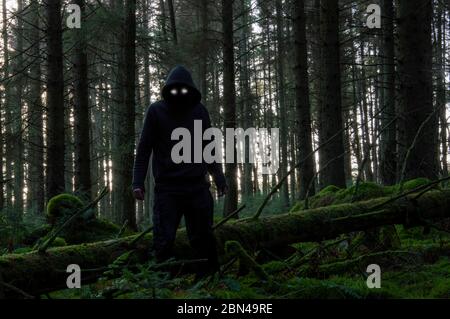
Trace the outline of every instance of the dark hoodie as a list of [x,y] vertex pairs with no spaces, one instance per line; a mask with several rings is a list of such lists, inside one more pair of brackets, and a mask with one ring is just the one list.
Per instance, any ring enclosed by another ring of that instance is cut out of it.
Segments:
[[[205,177],[208,171],[213,177],[217,187],[223,188],[226,184],[220,163],[208,164],[204,162],[200,163],[190,163],[173,163],[171,156],[172,147],[180,141],[170,139],[173,130],[180,127],[188,128],[192,139],[194,135],[194,120],[202,120],[202,127],[204,131],[211,126],[209,114],[205,107],[201,102],[201,94],[195,85],[189,72],[183,66],[176,66],[169,74],[162,91],[163,100],[151,104],[147,110],[137,150],[133,172],[133,189],[140,188],[144,189],[144,183],[147,172],[150,155],[153,153],[152,167],[156,189],[163,190],[190,189],[210,186]],[[172,104],[169,93],[172,87],[181,85],[189,87],[189,94],[184,97],[183,104],[178,101]],[[191,153],[193,158],[193,141],[191,140],[192,149]]]

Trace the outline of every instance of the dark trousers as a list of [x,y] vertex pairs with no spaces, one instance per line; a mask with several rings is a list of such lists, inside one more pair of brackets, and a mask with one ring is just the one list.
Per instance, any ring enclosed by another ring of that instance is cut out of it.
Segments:
[[198,274],[204,274],[218,270],[218,261],[216,247],[216,243],[212,228],[213,220],[213,199],[208,187],[202,187],[198,189],[182,190],[159,190],[155,187],[155,194],[153,216],[153,240],[155,256],[159,262],[169,259],[173,256],[173,247],[177,230],[181,220],[182,216],[184,216],[188,238],[192,247],[196,254],[195,258],[202,259],[208,259],[208,262],[196,267]]

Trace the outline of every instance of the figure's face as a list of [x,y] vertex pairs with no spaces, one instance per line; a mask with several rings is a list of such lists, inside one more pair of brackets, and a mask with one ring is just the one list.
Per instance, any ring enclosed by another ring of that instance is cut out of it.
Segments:
[[189,91],[188,88],[184,87],[175,87],[170,90],[170,92],[171,96],[175,97],[180,96],[185,96],[187,95]]
[[169,104],[174,105],[172,106],[180,107],[187,106],[190,102],[190,96],[191,98],[190,89],[186,86],[181,85],[177,85],[170,88],[169,93],[168,99]]

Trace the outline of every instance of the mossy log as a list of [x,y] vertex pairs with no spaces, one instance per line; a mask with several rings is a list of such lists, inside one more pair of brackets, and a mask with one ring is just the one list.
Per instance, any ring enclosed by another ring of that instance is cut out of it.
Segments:
[[[405,224],[409,226],[421,225],[424,219],[431,221],[450,217],[450,190],[428,192],[415,199],[411,194],[408,198],[391,202],[374,212],[370,209],[388,200],[388,198],[380,198],[364,202],[331,206],[279,215],[261,218],[257,220],[249,219],[225,224],[215,230],[220,255],[224,255],[224,244],[231,239],[237,241],[248,251],[264,248],[272,248],[299,242],[318,241],[335,238],[341,234],[394,224]],[[131,236],[115,240],[48,249],[44,255],[36,252],[18,255],[5,255],[0,257],[0,274],[4,282],[21,289],[29,294],[36,295],[66,287],[66,280],[68,275],[65,271],[69,264],[78,264],[82,270],[82,280],[87,283],[95,280],[101,272],[91,271],[94,269],[103,268],[111,263],[119,256],[128,250],[135,236]],[[185,230],[181,229],[178,233],[175,245],[175,254],[181,259],[193,258]],[[138,258],[146,259],[151,243],[151,236],[147,235],[139,241]],[[16,293],[4,288],[6,297],[10,293]]]

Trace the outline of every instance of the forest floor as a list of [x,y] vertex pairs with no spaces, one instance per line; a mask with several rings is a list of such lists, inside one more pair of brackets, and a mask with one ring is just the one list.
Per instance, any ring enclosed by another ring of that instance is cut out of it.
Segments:
[[[418,228],[406,230],[401,226],[396,226],[401,242],[401,249],[389,251],[394,256],[396,252],[412,252],[411,256],[403,255],[399,258],[392,258],[392,262],[381,268],[381,288],[368,288],[366,281],[368,274],[366,270],[367,265],[359,263],[349,268],[344,272],[337,275],[327,275],[315,273],[314,268],[323,263],[335,265],[335,261],[346,262],[346,245],[335,246],[333,241],[319,243],[305,243],[295,245],[299,256],[310,256],[303,264],[295,268],[289,267],[290,261],[282,260],[274,260],[261,264],[262,270],[268,275],[264,280],[261,275],[251,270],[244,275],[238,261],[235,263],[219,277],[218,275],[197,281],[190,275],[172,276],[167,272],[151,270],[153,263],[140,265],[138,271],[125,269],[120,277],[115,279],[100,279],[97,283],[77,289],[65,290],[52,293],[42,297],[47,298],[177,298],[181,299],[200,298],[239,298],[260,299],[265,298],[334,299],[439,298],[450,298],[450,258],[446,256],[434,256],[431,262],[424,262],[415,258],[414,251],[421,251],[425,248],[450,243],[450,236],[433,230],[427,235],[422,234],[422,229]],[[369,253],[366,248],[360,246],[354,256],[361,256]],[[329,243],[331,248],[325,248]]]
[[[158,267],[153,260],[132,267],[112,265],[96,283],[83,285],[81,289],[67,289],[46,294],[40,297],[53,299],[66,298],[173,298],[179,299],[202,298],[237,298],[260,299],[264,298],[311,299],[379,299],[402,298],[450,298],[450,222],[445,219],[438,228],[419,227],[409,228],[402,225],[386,226],[373,230],[342,235],[336,239],[319,242],[297,243],[277,251],[267,251],[247,252],[236,242],[228,242],[241,252],[222,266],[221,273],[197,281],[194,275],[178,272],[178,268],[171,267],[170,274],[166,267]],[[353,186],[346,189],[339,189],[333,186],[327,187],[307,201],[297,202],[290,210],[295,211],[363,200],[396,194],[398,186],[383,187],[372,183],[362,183],[357,187]],[[369,288],[367,283],[369,274],[366,267],[371,264],[379,264],[381,272],[380,288]],[[104,222],[98,222],[95,227],[101,227],[102,232],[97,232],[97,240],[106,239],[112,234],[116,235],[120,227]],[[425,185],[430,181],[423,179],[418,179],[403,184],[403,190],[411,190],[421,185]],[[82,239],[78,236],[61,238],[53,245],[66,245],[65,240],[77,242]],[[267,211],[278,211],[279,205],[274,199]],[[258,203],[247,206],[248,212],[243,212],[243,216],[254,211]],[[14,253],[27,253],[31,246],[15,249]],[[93,234],[97,231],[89,229],[88,233]]]

